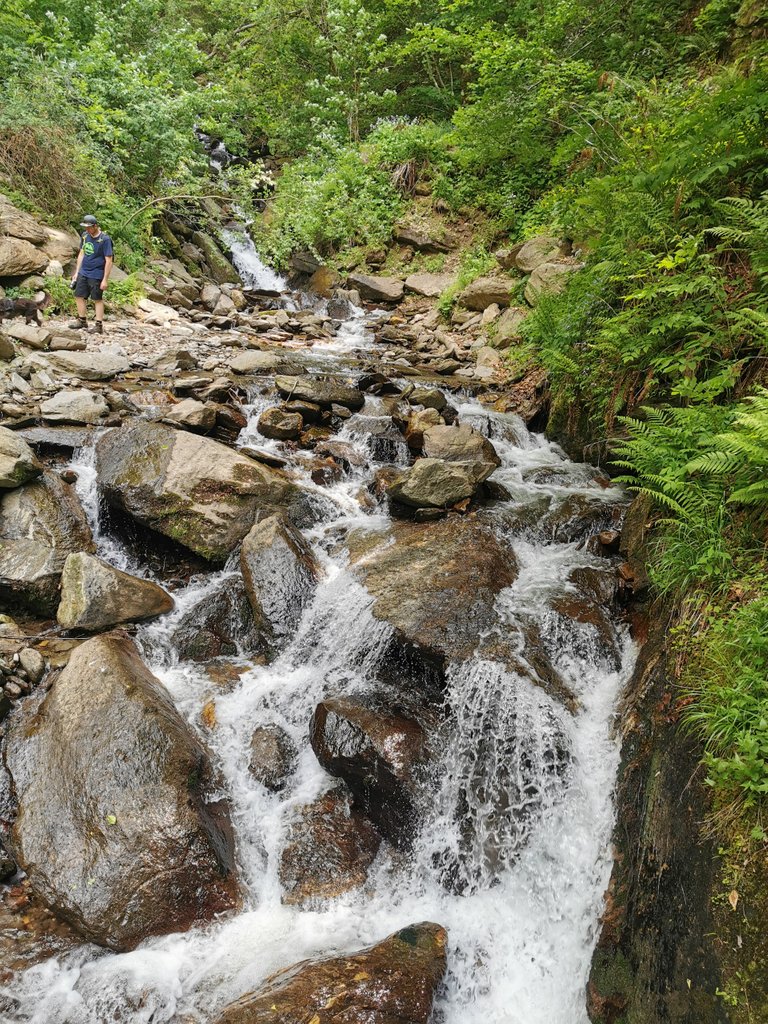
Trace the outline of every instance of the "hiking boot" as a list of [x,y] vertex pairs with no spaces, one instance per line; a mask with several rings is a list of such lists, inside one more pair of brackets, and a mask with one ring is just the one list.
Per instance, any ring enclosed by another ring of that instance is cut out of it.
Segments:
[[89,330],[89,333],[98,334],[103,334],[103,325],[101,321],[96,321],[93,325]]
[[79,330],[87,328],[87,318],[79,318],[67,324],[67,329],[72,330]]

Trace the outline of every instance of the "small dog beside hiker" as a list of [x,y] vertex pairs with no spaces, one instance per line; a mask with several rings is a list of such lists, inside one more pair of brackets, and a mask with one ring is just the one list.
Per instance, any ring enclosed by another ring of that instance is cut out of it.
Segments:
[[113,243],[109,235],[102,231],[95,216],[87,214],[79,226],[86,230],[82,236],[75,270],[71,280],[76,299],[78,316],[76,320],[68,324],[69,329],[87,329],[87,299],[93,299],[95,306],[95,322],[91,332],[103,334],[104,303],[103,296],[107,288],[113,263]]

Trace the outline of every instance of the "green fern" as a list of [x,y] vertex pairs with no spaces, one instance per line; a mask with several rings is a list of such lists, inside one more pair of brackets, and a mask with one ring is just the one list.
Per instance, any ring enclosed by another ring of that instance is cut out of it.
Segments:
[[768,390],[762,388],[758,393],[748,398],[735,417],[731,430],[719,433],[711,439],[711,449],[688,462],[686,469],[689,474],[701,474],[701,479],[724,482],[727,477],[732,482],[728,502],[749,505],[768,505]]

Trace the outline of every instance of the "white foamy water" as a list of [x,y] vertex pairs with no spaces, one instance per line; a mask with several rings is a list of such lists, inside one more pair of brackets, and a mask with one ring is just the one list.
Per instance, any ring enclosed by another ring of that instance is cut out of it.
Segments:
[[[179,710],[209,745],[231,807],[246,906],[240,914],[187,932],[149,940],[131,953],[114,954],[89,945],[26,970],[5,987],[16,1008],[5,1022],[44,1024],[204,1022],[277,969],[307,957],[360,948],[414,921],[433,920],[449,931],[449,970],[435,1009],[443,1024],[587,1024],[584,991],[610,864],[609,850],[618,749],[612,726],[616,701],[635,654],[622,626],[612,622],[606,641],[590,623],[564,622],[551,607],[553,598],[576,591],[568,576],[576,569],[606,569],[606,563],[585,551],[582,536],[556,544],[538,514],[532,526],[511,525],[522,508],[556,508],[575,496],[609,510],[623,498],[590,468],[570,463],[556,446],[527,431],[521,420],[467,403],[458,412],[491,438],[503,462],[492,478],[509,493],[482,511],[500,536],[510,541],[519,569],[516,581],[497,596],[495,636],[519,638],[517,668],[492,659],[485,635],[483,652],[449,669],[433,788],[421,811],[421,828],[411,853],[395,852],[384,842],[364,887],[309,910],[282,905],[277,865],[292,815],[335,783],[320,767],[308,743],[308,725],[317,703],[325,697],[381,690],[376,675],[391,632],[371,611],[372,599],[347,569],[346,533],[360,528],[386,539],[390,520],[381,505],[362,510],[356,496],[372,469],[357,467],[331,488],[316,488],[329,499],[327,518],[307,534],[324,569],[323,578],[288,648],[269,666],[254,664],[245,649],[228,659],[241,675],[229,688],[214,681],[202,665],[178,657],[173,631],[195,605],[237,580],[237,561],[178,590],[173,614],[141,628],[139,639],[146,660],[170,692]],[[296,776],[289,788],[275,795],[256,782],[248,770],[250,739],[256,725],[280,724],[301,749]],[[101,529],[92,457],[85,451],[76,458],[80,490],[102,557],[124,567],[129,562],[126,549]],[[573,711],[535,682],[536,670],[526,662],[526,630],[533,628],[571,698]],[[341,439],[371,460],[371,433],[381,425],[381,403],[374,399],[344,426]],[[263,405],[257,398],[250,407],[251,422],[240,440],[268,447],[251,426]],[[200,713],[209,700],[215,705],[215,728],[205,728]],[[391,455],[402,464],[408,452],[395,446]]]
[[284,277],[267,266],[262,260],[250,235],[244,230],[222,229],[221,236],[223,242],[230,252],[232,261],[245,287],[254,290],[280,293],[287,290],[287,283]]

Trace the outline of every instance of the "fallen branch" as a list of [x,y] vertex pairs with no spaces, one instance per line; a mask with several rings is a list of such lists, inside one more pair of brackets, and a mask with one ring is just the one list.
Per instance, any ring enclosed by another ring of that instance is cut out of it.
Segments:
[[122,229],[140,214],[152,206],[179,199],[193,200],[210,199],[229,201],[232,197],[213,194],[205,195],[177,194],[179,195],[165,196],[150,200],[133,213],[120,226]]

